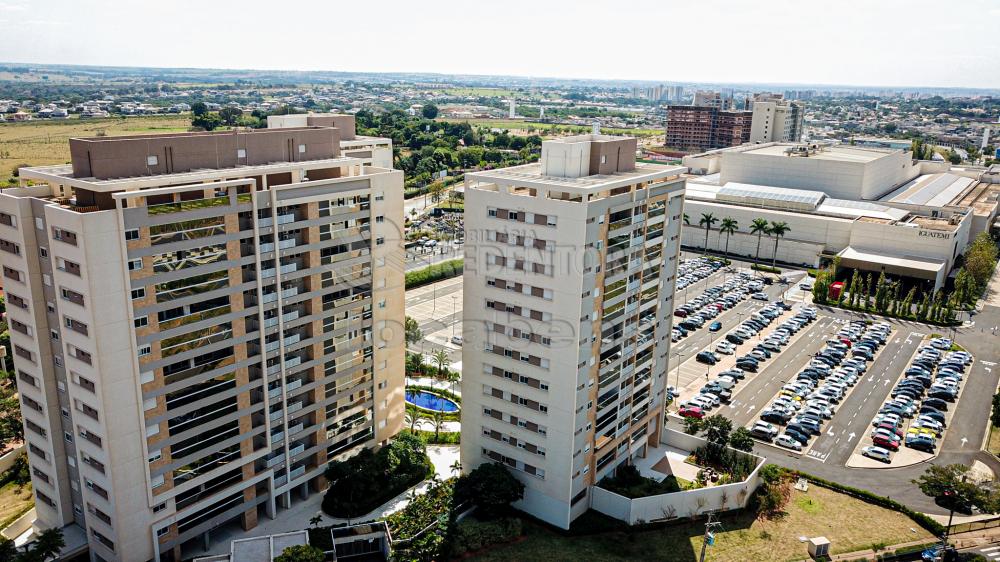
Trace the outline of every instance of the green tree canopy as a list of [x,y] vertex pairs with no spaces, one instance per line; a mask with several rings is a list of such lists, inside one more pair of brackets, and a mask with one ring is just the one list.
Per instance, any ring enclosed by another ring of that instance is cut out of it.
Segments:
[[487,463],[479,466],[467,475],[460,478],[455,487],[455,498],[460,503],[468,501],[473,503],[485,514],[489,516],[496,515],[512,503],[523,498],[524,485],[512,475],[506,467],[498,463]]
[[296,545],[285,548],[279,556],[275,558],[275,562],[325,562],[325,553],[318,548],[310,545]]
[[424,105],[421,111],[423,117],[429,119],[434,119],[438,116],[439,110],[437,106],[429,103]]

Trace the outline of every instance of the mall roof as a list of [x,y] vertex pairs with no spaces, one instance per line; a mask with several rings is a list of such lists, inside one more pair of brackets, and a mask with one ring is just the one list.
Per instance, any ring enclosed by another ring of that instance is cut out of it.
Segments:
[[720,201],[741,204],[793,210],[813,211],[827,196],[822,192],[729,182],[717,190],[716,199]]
[[738,151],[744,154],[755,155],[790,157],[840,161],[844,162],[867,163],[900,151],[896,150],[868,147],[864,147],[845,145],[821,145],[818,149],[810,151],[808,156],[789,156],[788,150],[804,146],[802,143],[769,143],[747,150]]
[[913,256],[902,256],[880,253],[873,251],[855,249],[854,247],[849,246],[837,254],[845,261],[859,261],[901,268],[931,272],[937,272],[946,266],[946,262],[942,260]]
[[909,182],[882,198],[883,201],[940,207],[952,204],[971,186],[976,183],[975,179],[948,173],[922,175]]

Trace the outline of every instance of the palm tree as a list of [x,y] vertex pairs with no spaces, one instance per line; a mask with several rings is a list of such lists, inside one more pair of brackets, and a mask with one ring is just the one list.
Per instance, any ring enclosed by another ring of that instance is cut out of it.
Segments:
[[448,376],[448,380],[451,384],[451,390],[454,395],[456,390],[455,386],[461,379],[461,375],[456,371],[449,371]]
[[432,354],[432,358],[436,364],[437,368],[437,377],[440,379],[445,377],[445,370],[450,364],[450,359],[447,352],[439,349]]
[[759,263],[759,256],[761,240],[763,235],[769,233],[769,224],[767,220],[763,218],[757,218],[752,221],[749,233],[758,235],[758,240],[755,258],[755,262]]
[[722,219],[720,226],[720,233],[724,233],[726,236],[725,255],[728,259],[728,247],[730,236],[738,230],[738,221],[731,217],[727,217]]
[[444,416],[443,412],[439,411],[434,411],[432,418],[433,427],[434,425],[435,440],[439,439],[440,432],[443,426],[444,420]]
[[786,222],[777,222],[771,221],[768,233],[774,235],[774,252],[772,258],[772,268],[776,270],[776,256],[779,239],[785,235],[791,229]]
[[311,527],[317,527],[322,521],[322,516],[320,515],[316,515],[311,518],[310,517],[309,523]]
[[688,214],[684,212],[683,217],[683,221],[685,225],[690,225],[690,218]]
[[31,551],[31,559],[44,561],[57,556],[65,545],[64,539],[61,530],[57,529],[48,529],[40,533],[37,538]]
[[719,220],[711,213],[703,213],[699,221],[699,225],[705,227],[705,241],[704,252],[706,256],[708,252],[708,240],[711,227]]
[[418,408],[408,407],[404,415],[404,421],[410,428],[411,433],[415,433],[416,427],[425,416]]
[[457,476],[461,473],[462,469],[462,466],[460,460],[456,460],[450,467],[451,471]]

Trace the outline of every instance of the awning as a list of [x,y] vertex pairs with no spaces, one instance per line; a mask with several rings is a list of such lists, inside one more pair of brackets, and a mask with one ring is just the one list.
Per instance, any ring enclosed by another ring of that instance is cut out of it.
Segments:
[[936,280],[940,272],[946,268],[947,263],[943,260],[914,256],[903,256],[886,254],[867,250],[859,250],[849,246],[837,254],[841,259],[841,264],[845,267],[874,271],[885,271],[886,273],[926,279]]

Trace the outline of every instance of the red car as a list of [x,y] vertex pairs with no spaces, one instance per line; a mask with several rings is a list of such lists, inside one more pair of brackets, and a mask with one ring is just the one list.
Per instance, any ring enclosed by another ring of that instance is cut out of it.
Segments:
[[679,310],[675,310],[673,314],[678,317],[684,318],[687,317],[688,313],[686,311],[678,309]]
[[839,340],[843,343],[849,348],[853,347],[852,346],[852,341],[848,338],[843,337]]
[[704,418],[704,413],[701,408],[694,406],[688,407],[682,407],[678,412],[681,417],[690,417],[700,419]]
[[900,443],[900,439],[894,439],[890,440],[880,435],[873,438],[873,443],[878,446],[888,449],[892,451],[898,451]]
[[887,422],[883,422],[876,426],[876,429],[884,429],[896,435],[900,438],[902,438],[902,430],[895,425]]

